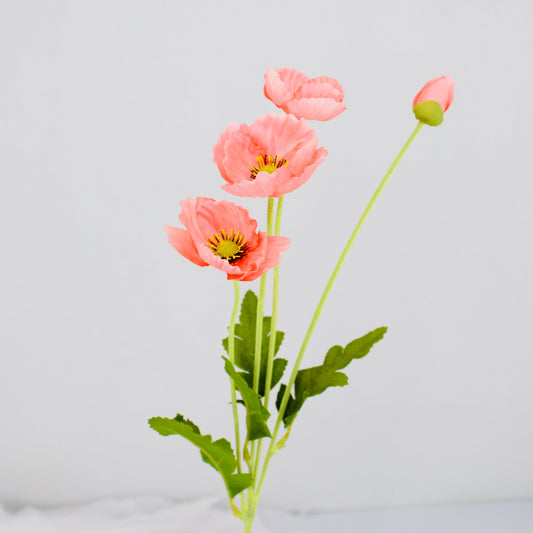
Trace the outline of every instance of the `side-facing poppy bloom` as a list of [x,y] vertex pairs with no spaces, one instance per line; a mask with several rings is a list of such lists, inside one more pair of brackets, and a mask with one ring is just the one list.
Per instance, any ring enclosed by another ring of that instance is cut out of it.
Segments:
[[429,125],[434,126],[439,125],[443,120],[443,115],[450,106],[454,98],[454,86],[456,82],[448,76],[442,76],[433,79],[426,83],[420,91],[418,92],[413,101],[413,110],[417,119]]
[[199,266],[212,266],[226,273],[228,280],[253,281],[261,276],[270,269],[278,265],[281,259],[281,253],[286,250],[290,242],[289,238],[278,236],[267,236],[265,232],[257,232],[257,221],[251,218],[246,209],[231,202],[199,197],[180,202],[181,210],[179,217],[186,229],[165,226],[169,242],[180,254]]
[[309,120],[319,120],[324,121],[334,118],[347,108],[343,105],[344,91],[337,80],[324,76],[317,77],[312,79],[297,70],[288,68],[274,69],[269,68],[265,76],[264,95],[278,107],[287,113],[292,114],[298,118],[303,118]]
[[262,116],[253,122],[252,126],[231,124],[220,136],[214,147],[214,160],[222,176],[228,183],[221,187],[231,194],[243,197],[279,197],[297,188],[307,181],[317,166],[325,159],[327,152],[323,147],[317,148],[318,138],[315,132],[304,120],[300,120],[291,115],[280,115],[271,113]]

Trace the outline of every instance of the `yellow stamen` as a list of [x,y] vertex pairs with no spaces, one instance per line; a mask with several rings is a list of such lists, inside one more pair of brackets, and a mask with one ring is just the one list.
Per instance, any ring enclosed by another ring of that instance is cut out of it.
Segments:
[[231,229],[230,230],[229,234],[222,228],[219,232],[215,232],[207,241],[207,246],[211,249],[214,254],[219,256],[223,259],[227,260],[230,264],[244,257],[248,250],[248,245],[244,235]]
[[287,166],[289,162],[285,159],[276,155],[263,155],[256,158],[257,162],[257,166],[251,165],[250,168],[250,178],[255,179],[258,173],[263,171],[267,172],[271,174],[283,166]]

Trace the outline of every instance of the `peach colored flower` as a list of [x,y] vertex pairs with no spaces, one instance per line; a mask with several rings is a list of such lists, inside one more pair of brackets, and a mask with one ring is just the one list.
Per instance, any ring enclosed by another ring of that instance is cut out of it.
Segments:
[[278,197],[294,190],[307,181],[317,166],[325,159],[327,152],[323,147],[317,148],[318,138],[315,132],[304,120],[300,120],[291,115],[279,115],[271,113],[262,116],[253,122],[252,126],[231,124],[220,136],[214,147],[214,160],[222,176],[228,183],[221,187],[231,194],[243,197]]
[[278,265],[281,259],[281,253],[287,249],[291,239],[279,236],[267,236],[265,232],[257,232],[257,222],[250,217],[246,209],[228,201],[218,201],[201,197],[180,202],[182,210],[178,218],[187,229],[165,226],[169,242],[180,254],[199,266],[212,266],[226,273],[228,280],[253,281],[270,269]]
[[448,76],[440,76],[442,77],[435,78],[426,83],[420,91],[418,92],[413,101],[413,107],[421,102],[434,101],[440,104],[443,112],[446,112],[453,100],[454,96],[454,86],[456,82]]
[[322,76],[312,79],[297,70],[288,68],[274,69],[269,68],[265,75],[264,95],[278,107],[287,113],[292,114],[298,118],[303,118],[309,120],[319,120],[324,121],[334,118],[347,108],[342,103],[344,96],[344,92],[339,82],[332,78]]

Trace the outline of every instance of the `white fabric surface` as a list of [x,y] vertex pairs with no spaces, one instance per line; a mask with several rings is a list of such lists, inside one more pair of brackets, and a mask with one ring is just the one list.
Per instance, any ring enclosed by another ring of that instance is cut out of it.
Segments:
[[[131,499],[109,499],[86,504],[49,509],[28,507],[17,510],[9,510],[0,506],[0,533],[241,533],[242,524],[233,517],[221,498],[202,499],[190,502],[174,502],[164,498],[146,497]],[[322,533],[326,532],[347,533],[533,533],[533,501],[510,501],[506,502],[397,508],[303,515],[268,509],[259,510],[253,533]]]

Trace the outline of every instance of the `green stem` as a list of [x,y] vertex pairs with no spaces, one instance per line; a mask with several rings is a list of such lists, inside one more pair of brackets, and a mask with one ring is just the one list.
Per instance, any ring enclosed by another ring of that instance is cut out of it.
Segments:
[[[261,369],[262,347],[262,330],[263,318],[264,296],[266,285],[266,272],[261,278],[256,321],[255,355],[254,366],[253,386],[255,392],[259,392],[259,386]],[[253,476],[254,484],[257,474],[261,455],[262,443],[261,439],[256,445],[256,440],[252,444],[252,450],[251,454],[252,460],[252,464],[251,471]],[[268,196],[267,213],[267,236],[272,235],[273,229],[273,224],[274,198]]]
[[[234,302],[229,329],[228,349],[230,362],[234,367],[235,363],[235,325],[239,307],[240,300],[239,289],[239,282],[235,280],[233,281],[234,289]],[[234,381],[230,377],[231,391],[231,397],[233,414],[235,429],[236,453],[238,473],[242,472],[241,460],[240,439],[239,423],[236,396],[236,390]]]
[[[261,365],[262,335],[263,313],[267,274],[265,272],[260,280],[260,285],[256,316],[256,325],[255,348],[253,383],[253,389],[255,392],[259,392],[259,388]],[[272,228],[273,202],[273,198],[268,197],[267,225],[267,234],[271,234]]]
[[304,354],[314,329],[319,318],[326,300],[341,268],[355,239],[372,208],[399,162],[423,126],[423,122],[418,122],[416,127],[398,154],[371,198],[349,239],[332,273],[314,313],[296,360],[281,403],[270,445],[266,455],[261,474],[257,487],[256,494],[260,493],[266,472],[271,458],[275,452],[277,443],[276,441],[295,379]]
[[[239,307],[240,299],[239,282],[236,280],[233,281],[234,289],[234,302],[229,329],[228,346],[229,359],[232,365],[235,366],[235,325]],[[242,466],[239,421],[236,394],[235,382],[230,377],[231,397],[232,407],[235,430],[235,436],[236,456],[238,473],[242,473]],[[244,494],[241,493],[240,501],[242,510],[244,503]]]
[[[273,298],[272,307],[271,326],[269,342],[269,346],[265,384],[265,390],[264,407],[268,410],[270,391],[272,380],[273,366],[276,338],[277,317],[279,286],[279,266],[274,267],[273,282]],[[274,235],[279,236],[280,232],[281,216],[283,204],[283,195],[278,200],[276,216],[275,230]]]
[[252,529],[253,522],[257,506],[257,497],[256,499],[252,486],[247,490],[248,494],[248,504],[246,508],[242,518],[244,523],[244,533],[251,533]]
[[[260,377],[261,373],[262,347],[262,335],[263,317],[264,299],[266,287],[267,272],[261,276],[258,300],[256,312],[255,344],[254,353],[253,391],[259,394]],[[254,440],[251,444],[249,466],[249,470],[252,475],[252,487],[255,487],[255,477],[257,472],[261,451],[261,443]],[[272,233],[273,198],[269,197],[267,205],[267,234]],[[251,494],[249,490],[248,499],[248,508],[251,504]]]

